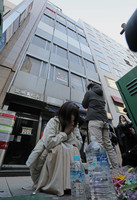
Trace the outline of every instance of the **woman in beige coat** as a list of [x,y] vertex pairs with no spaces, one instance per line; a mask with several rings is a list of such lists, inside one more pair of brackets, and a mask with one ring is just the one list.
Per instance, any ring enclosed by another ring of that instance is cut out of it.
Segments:
[[77,125],[79,117],[79,111],[77,105],[71,102],[65,102],[59,110],[59,111],[57,116],[49,120],[46,127],[45,126],[43,137],[39,141],[27,160],[26,165],[30,167],[31,177],[34,183],[33,188],[35,188],[35,192],[40,190],[47,193],[54,194],[60,196],[64,195],[64,191],[70,188],[70,165],[73,160],[73,155],[79,155],[79,151],[82,143],[82,139]]

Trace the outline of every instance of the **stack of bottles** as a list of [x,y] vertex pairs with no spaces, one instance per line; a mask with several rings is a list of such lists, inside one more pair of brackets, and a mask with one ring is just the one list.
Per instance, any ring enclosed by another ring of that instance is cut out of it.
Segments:
[[91,136],[91,141],[89,145],[87,146],[86,150],[86,154],[88,170],[88,174],[89,182],[90,186],[91,200],[115,200],[117,199],[115,191],[114,186],[110,173],[110,169],[107,156],[104,147],[97,142],[95,137],[93,136]]
[[87,199],[85,197],[85,171],[83,166],[81,162],[80,161],[80,157],[79,155],[75,155],[74,154],[73,159],[74,160],[70,167],[70,172],[71,188],[71,199],[74,200],[83,200]]

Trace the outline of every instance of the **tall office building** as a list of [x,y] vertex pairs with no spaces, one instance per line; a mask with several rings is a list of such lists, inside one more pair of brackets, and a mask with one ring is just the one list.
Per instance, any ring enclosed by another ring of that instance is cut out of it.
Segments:
[[107,103],[106,108],[109,119],[114,121],[116,126],[123,104],[114,82],[136,64],[135,63],[132,52],[127,53],[127,50],[94,28],[82,21],[76,22],[64,14],[61,9],[46,0],[26,0],[12,10],[4,19],[3,38],[0,44],[0,79],[1,83],[0,90],[0,106],[4,109],[16,112],[16,120],[11,137],[9,142],[7,151],[1,155],[1,162],[4,165],[24,165],[28,156],[38,140],[42,136],[43,130],[47,122],[55,113],[64,102],[69,101],[75,102],[80,108],[81,117],[85,117],[86,112],[81,105],[82,100],[86,91],[86,87],[88,83],[93,82],[102,85]]
[[95,65],[103,88],[107,103],[108,103],[108,110],[111,115],[112,121],[115,127],[118,123],[120,114],[125,114],[123,111],[124,105],[115,83],[118,79],[124,75],[134,67],[137,65],[137,58],[136,54],[125,48],[121,45],[119,44],[111,38],[101,32],[88,24],[80,20],[80,22],[82,25],[86,34],[86,37],[88,41],[94,60]]

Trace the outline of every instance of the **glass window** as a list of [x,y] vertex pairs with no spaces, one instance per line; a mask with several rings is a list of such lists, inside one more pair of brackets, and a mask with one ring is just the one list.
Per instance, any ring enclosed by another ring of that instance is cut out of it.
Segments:
[[125,70],[128,70],[127,66],[126,66],[121,63],[120,62],[120,66]]
[[64,70],[57,68],[55,70],[55,82],[57,82],[61,84],[69,86],[68,85],[68,72]]
[[54,20],[50,17],[46,15],[43,15],[41,19],[41,21],[53,27],[54,27]]
[[69,53],[69,58],[71,62],[75,62],[75,63],[79,64],[78,56],[77,55],[70,52]]
[[91,35],[93,34],[88,34],[91,39],[95,40],[95,36]]
[[100,67],[105,70],[109,72],[110,72],[110,69],[108,65],[100,61],[99,60]]
[[68,29],[68,36],[72,37],[74,39],[78,40],[76,32],[75,32],[72,30],[68,28],[67,31]]
[[43,61],[42,66],[40,74],[40,77],[46,79],[47,77],[47,66],[48,64],[44,62]]
[[62,57],[67,58],[67,50],[62,48],[62,47],[57,46],[57,55],[62,56]]
[[65,23],[65,18],[64,18],[61,16],[57,14],[57,19],[60,20]]
[[79,41],[84,44],[88,46],[88,44],[86,38],[79,34],[78,35]]
[[53,47],[53,53],[57,54],[58,55],[67,59],[67,50],[61,47],[54,44]]
[[110,57],[108,57],[110,62],[111,62],[111,63],[116,65],[116,61]]
[[122,77],[123,76],[121,71],[120,71],[116,69],[114,69],[115,72],[117,76]]
[[101,44],[105,45],[105,42],[101,40],[99,40]]
[[107,77],[105,77],[107,82],[108,86],[116,90],[118,90],[114,80]]
[[36,45],[37,46],[41,47],[41,48],[45,49],[46,41],[43,39],[37,36],[33,36],[35,37],[33,38],[32,43]]
[[84,62],[86,66],[86,67],[92,71],[95,71],[96,73],[95,67],[93,63],[85,59],[84,58]]
[[87,31],[91,33],[92,35],[93,33],[93,31],[87,27]]
[[92,45],[98,48],[100,47],[98,43],[91,41]]
[[67,21],[67,24],[70,28],[75,29],[75,25],[69,21]]
[[110,52],[107,48],[103,47],[104,51],[109,54],[110,54]]
[[76,63],[77,64],[81,64],[79,65],[83,66],[82,58],[79,56],[73,53],[69,52],[69,57],[70,61]]
[[77,30],[82,33],[84,33],[83,29],[79,27],[76,26]]
[[96,50],[94,50],[97,56],[98,56],[104,59],[104,57],[103,53],[100,52]]
[[56,29],[66,34],[66,26],[60,23],[61,22],[56,22],[55,27]]
[[71,84],[72,88],[80,90],[82,90],[83,92],[82,81],[81,77],[78,76],[74,74],[71,74]]
[[33,74],[34,75],[39,76],[40,69],[41,65],[41,62],[38,60],[28,56],[26,56],[25,60],[21,68],[21,72],[22,71]]
[[115,53],[115,57],[119,60],[121,60],[120,56],[116,54]]

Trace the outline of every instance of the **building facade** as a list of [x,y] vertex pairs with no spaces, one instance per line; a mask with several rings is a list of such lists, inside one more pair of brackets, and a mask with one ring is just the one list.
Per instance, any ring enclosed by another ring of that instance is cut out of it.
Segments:
[[117,126],[119,119],[119,115],[121,114],[125,114],[123,111],[124,105],[116,85],[115,82],[129,71],[134,67],[137,65],[137,59],[136,54],[125,48],[109,37],[93,27],[86,23],[81,20],[79,21],[82,25],[86,34],[87,39],[94,59],[94,62],[96,66],[98,75],[99,75],[100,79],[108,105],[108,111],[111,113],[113,125]]
[[28,156],[41,136],[44,128],[48,120],[55,115],[61,105],[67,101],[74,101],[80,108],[80,112],[81,116],[85,117],[86,112],[81,105],[82,100],[86,91],[87,84],[93,82],[102,85],[107,103],[106,110],[110,119],[116,124],[121,111],[119,107],[124,105],[114,82],[133,66],[135,66],[135,61],[131,52],[127,55],[127,50],[108,37],[89,25],[82,21],[76,22],[64,14],[61,9],[46,0],[41,0],[41,2],[28,0],[23,2],[6,15],[4,21],[3,39],[0,45],[0,79],[1,83],[0,90],[0,105],[2,109],[16,112],[16,120],[9,143],[8,149],[3,153],[0,149],[2,165],[24,165]]

